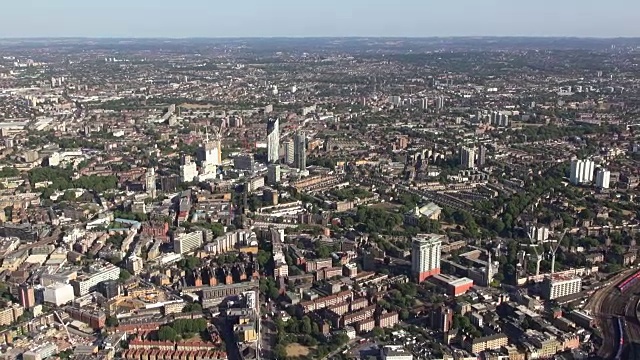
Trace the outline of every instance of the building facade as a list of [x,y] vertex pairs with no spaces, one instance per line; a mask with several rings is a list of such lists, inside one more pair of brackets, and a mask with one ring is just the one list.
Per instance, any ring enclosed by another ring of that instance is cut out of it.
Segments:
[[417,282],[422,282],[429,277],[440,273],[440,265],[442,241],[443,237],[442,235],[434,234],[420,234],[412,241],[411,262],[412,272],[414,277]]

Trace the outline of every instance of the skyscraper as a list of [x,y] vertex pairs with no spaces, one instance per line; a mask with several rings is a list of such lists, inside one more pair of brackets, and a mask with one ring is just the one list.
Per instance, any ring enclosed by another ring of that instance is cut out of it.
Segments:
[[293,164],[295,160],[295,150],[294,141],[290,140],[284,143],[284,162],[289,165]]
[[610,171],[609,171],[605,169],[600,169],[597,173],[596,182],[596,186],[599,188],[604,189],[608,189],[610,185]]
[[477,165],[479,168],[483,168],[485,166],[486,162],[486,148],[484,145],[480,145],[478,153]]
[[427,110],[428,108],[428,99],[426,98],[422,98],[418,100],[418,104],[420,108],[420,109]]
[[279,118],[269,119],[267,123],[267,159],[269,163],[277,162],[279,158],[280,135],[279,122]]
[[422,282],[429,277],[440,273],[440,264],[442,240],[443,235],[433,234],[420,234],[412,241],[411,260],[412,274],[418,283]]
[[33,287],[26,284],[22,284],[19,288],[19,297],[20,303],[24,308],[29,309],[36,305],[35,295],[35,291]]
[[281,170],[280,165],[276,164],[270,164],[268,167],[267,178],[269,186],[270,185],[274,185],[280,182],[281,180]]
[[570,182],[576,185],[584,183],[589,183],[593,181],[594,166],[594,162],[591,160],[576,160],[571,161],[570,176]]
[[306,136],[304,131],[297,131],[294,137],[294,166],[301,171],[306,169]]
[[155,170],[152,168],[148,168],[145,177],[145,182],[146,190],[147,194],[153,198],[155,198],[156,194],[156,179]]
[[475,148],[463,147],[461,149],[460,159],[461,163],[461,166],[464,168],[471,169],[475,167]]

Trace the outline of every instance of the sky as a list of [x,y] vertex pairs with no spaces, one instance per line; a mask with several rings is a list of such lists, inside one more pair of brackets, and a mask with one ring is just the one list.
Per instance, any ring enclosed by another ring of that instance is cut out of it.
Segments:
[[640,37],[640,0],[230,0],[21,0],[3,2],[0,7],[0,38],[31,37],[167,37],[175,38],[194,37],[318,37],[351,36],[424,37],[445,36],[567,36],[590,37]]

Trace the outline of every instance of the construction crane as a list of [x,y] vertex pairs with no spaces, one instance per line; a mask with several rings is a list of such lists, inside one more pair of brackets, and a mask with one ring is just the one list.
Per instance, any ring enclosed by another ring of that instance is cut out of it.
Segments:
[[58,319],[59,322],[61,323],[65,330],[68,338],[68,341],[73,345],[75,345],[75,342],[71,336],[67,326],[57,311],[54,311],[54,313]]
[[[540,267],[543,257],[543,252],[539,252],[537,247],[543,244],[535,241],[534,241],[533,237],[529,232],[528,235],[530,242],[530,244],[526,244],[526,247],[528,247],[532,248],[535,254],[536,258],[536,271],[535,275],[538,276],[540,272]],[[544,250],[543,248],[542,251]]]
[[552,276],[555,272],[555,261],[556,253],[565,235],[566,235],[567,229],[563,230],[562,235],[556,240],[550,240],[546,242],[550,242],[555,243],[551,248],[551,274]]

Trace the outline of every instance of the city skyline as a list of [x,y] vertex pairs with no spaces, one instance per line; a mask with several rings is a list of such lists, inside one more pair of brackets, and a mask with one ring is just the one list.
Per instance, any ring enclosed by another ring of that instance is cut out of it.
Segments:
[[640,3],[624,0],[613,0],[603,7],[601,2],[569,0],[561,2],[541,1],[530,3],[495,0],[482,1],[460,0],[444,3],[433,3],[411,0],[405,1],[401,4],[376,0],[356,0],[345,2],[330,0],[319,3],[284,0],[266,3],[254,0],[212,5],[204,0],[189,0],[178,4],[164,0],[159,1],[141,0],[133,4],[122,0],[90,3],[74,0],[54,4],[43,0],[30,0],[25,2],[6,4],[0,17],[0,38],[47,38],[70,37],[105,38],[189,38],[266,37],[447,37],[480,36],[573,37],[640,37],[640,29],[634,26],[634,14],[640,10]]

